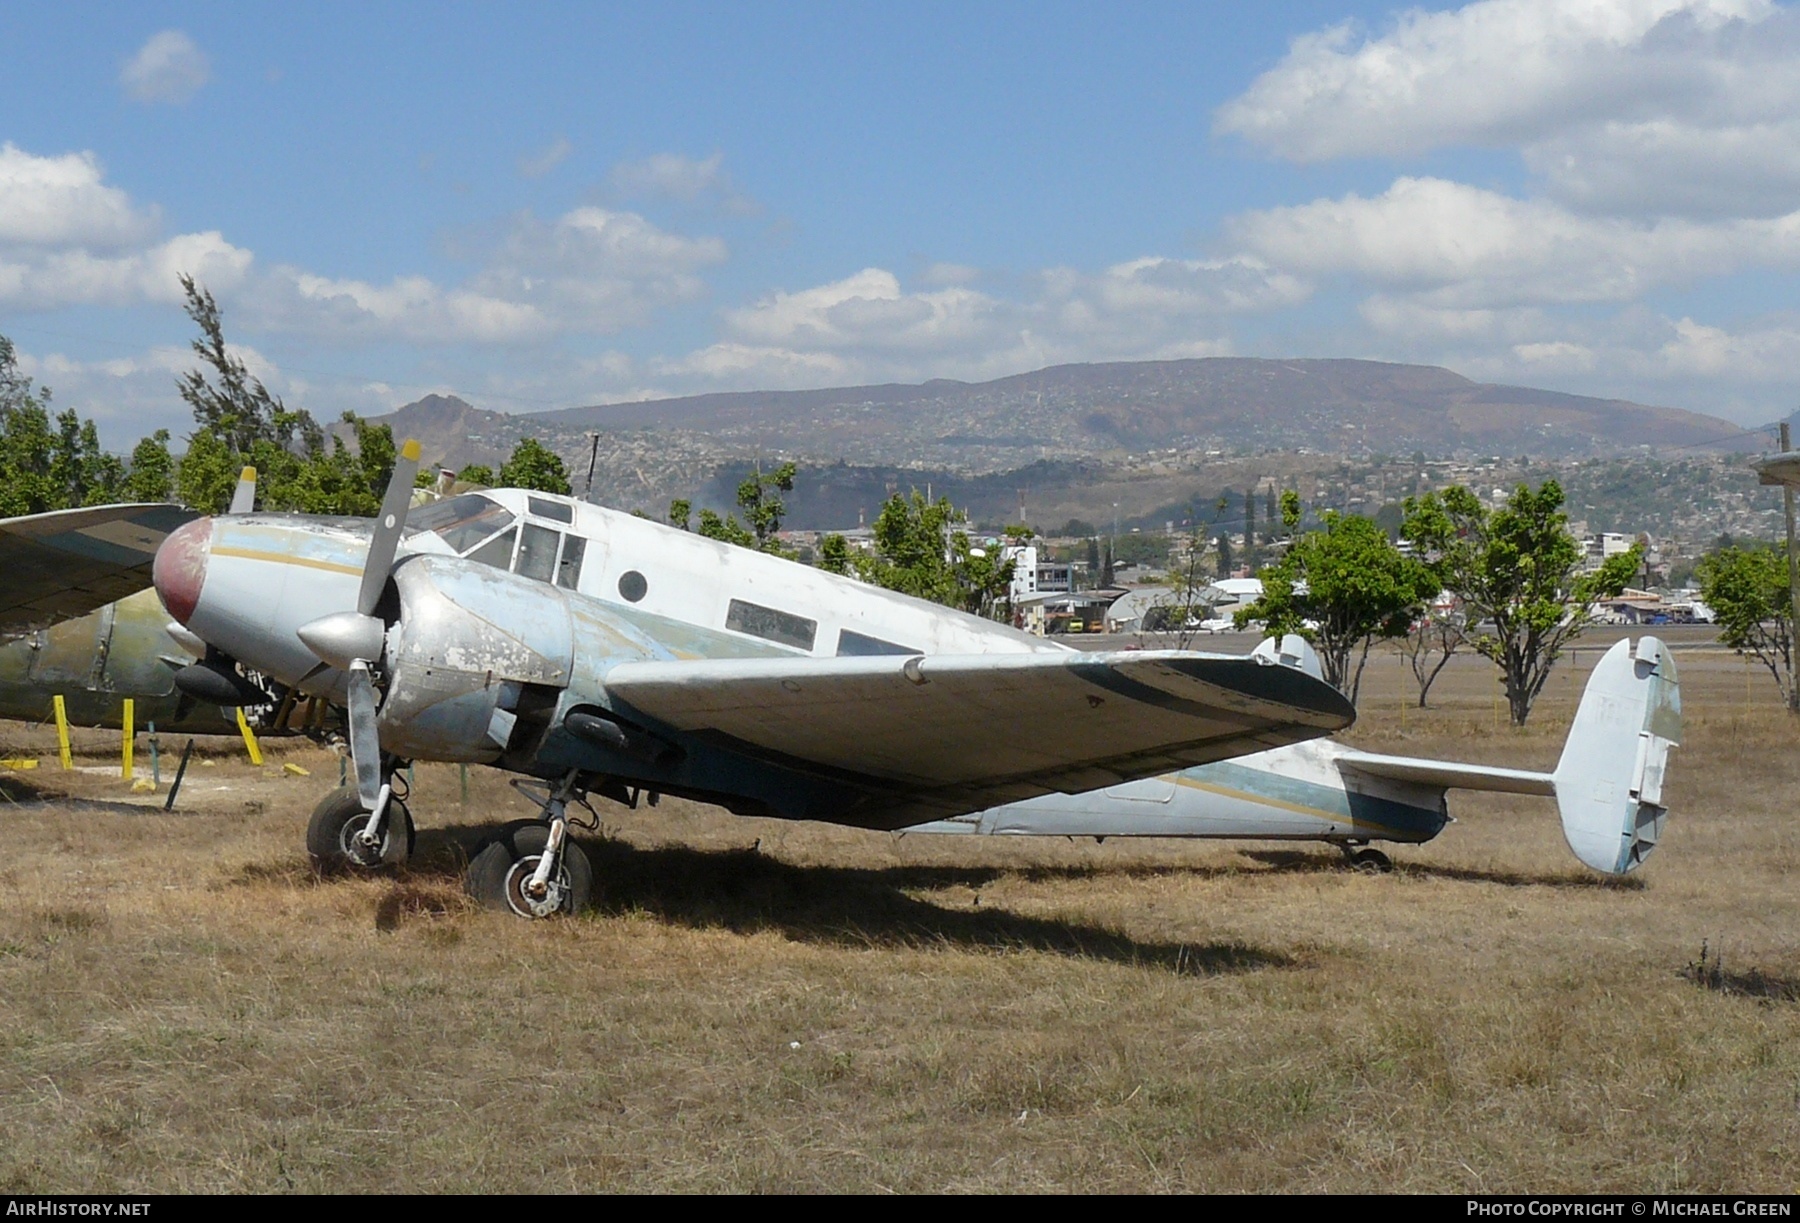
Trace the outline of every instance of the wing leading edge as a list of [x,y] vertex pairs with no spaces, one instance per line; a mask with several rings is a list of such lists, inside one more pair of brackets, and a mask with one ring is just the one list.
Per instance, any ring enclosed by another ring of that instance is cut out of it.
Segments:
[[150,587],[155,551],[169,532],[198,516],[192,511],[168,504],[122,504],[66,510],[0,520],[0,569],[8,578],[0,593],[0,633],[26,632],[87,613]]
[[1327,735],[1354,722],[1354,708],[1340,692],[1298,668],[1257,658],[1170,651],[1095,653],[622,662],[605,676],[610,698],[665,726],[761,759],[849,782],[869,794],[856,821],[891,828],[1056,791],[1075,792]]

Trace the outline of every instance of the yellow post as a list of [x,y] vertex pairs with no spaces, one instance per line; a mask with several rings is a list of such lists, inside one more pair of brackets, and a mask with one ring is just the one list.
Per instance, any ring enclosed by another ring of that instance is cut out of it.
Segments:
[[53,705],[58,737],[61,767],[66,771],[72,769],[72,753],[64,698],[60,693],[53,696]]
[[134,731],[134,699],[129,697],[123,699],[122,726],[122,778],[129,781],[133,778],[135,736]]
[[236,712],[237,723],[243,737],[252,764],[259,767],[264,763],[260,747],[241,707]]

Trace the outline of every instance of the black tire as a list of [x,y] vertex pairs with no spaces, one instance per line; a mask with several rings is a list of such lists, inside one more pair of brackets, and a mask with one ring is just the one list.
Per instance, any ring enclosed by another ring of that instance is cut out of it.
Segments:
[[1386,854],[1378,850],[1366,848],[1357,851],[1351,857],[1350,861],[1353,869],[1372,874],[1383,874],[1392,872],[1394,868],[1392,862]]
[[521,821],[510,824],[495,834],[470,862],[467,878],[468,893],[485,907],[534,920],[579,912],[588,906],[592,898],[593,870],[586,853],[571,839],[565,839],[558,872],[550,880],[550,894],[543,902],[533,902],[521,889],[536,870],[549,838],[549,826],[539,821]]
[[316,869],[325,875],[344,871],[368,872],[404,864],[411,857],[416,837],[414,824],[404,803],[392,797],[378,852],[372,852],[357,842],[356,836],[367,823],[368,815],[355,788],[347,786],[332,791],[316,806],[308,825],[306,840],[308,852]]

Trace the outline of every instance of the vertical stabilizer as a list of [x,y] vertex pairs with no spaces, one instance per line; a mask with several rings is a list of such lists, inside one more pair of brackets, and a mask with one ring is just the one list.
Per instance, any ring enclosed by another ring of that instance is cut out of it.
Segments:
[[1604,655],[1590,677],[1553,779],[1567,843],[1578,858],[1592,869],[1621,875],[1635,869],[1656,845],[1668,812],[1661,799],[1668,750],[1680,742],[1681,716],[1678,681],[1674,661],[1662,640],[1647,635],[1636,642],[1620,641]]

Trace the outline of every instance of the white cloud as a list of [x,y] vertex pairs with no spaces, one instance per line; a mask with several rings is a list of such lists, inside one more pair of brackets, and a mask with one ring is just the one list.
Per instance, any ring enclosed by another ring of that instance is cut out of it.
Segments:
[[621,162],[609,173],[609,184],[615,192],[626,198],[645,197],[669,199],[688,204],[709,202],[726,212],[745,213],[756,211],[755,201],[739,191],[728,172],[724,170],[722,151],[703,159],[693,159],[680,154],[664,152],[640,160]]
[[981,276],[977,269],[957,267],[954,275],[928,275],[923,288],[907,290],[893,272],[872,266],[835,282],[768,295],[749,305],[724,311],[724,339],[657,368],[660,377],[726,385],[788,387],[941,377],[981,380],[1069,361],[1147,359],[1224,355],[1235,347],[1223,330],[1228,317],[1295,303],[1311,291],[1303,282],[1248,257],[1204,262],[1146,256],[1092,273],[1056,268],[1023,279],[1009,295],[966,287]]
[[119,83],[133,99],[142,103],[179,103],[187,101],[210,80],[210,62],[205,54],[188,35],[178,30],[165,30],[152,36],[121,69]]
[[112,248],[140,241],[156,230],[156,212],[135,209],[125,191],[104,184],[99,160],[89,151],[52,157],[37,157],[9,143],[0,144],[0,244],[79,244]]
[[182,235],[137,251],[117,254],[97,254],[82,247],[0,250],[0,302],[10,307],[40,312],[71,305],[123,306],[141,303],[179,303],[184,299],[178,278],[184,273],[195,277],[216,293],[229,293],[245,281],[252,262],[252,254],[227,242],[216,230],[205,233]]
[[1655,287],[1728,274],[1749,267],[1800,266],[1800,211],[1776,218],[1704,223],[1668,217],[1650,221],[1580,215],[1549,201],[1519,199],[1438,178],[1401,178],[1379,197],[1350,196],[1239,215],[1226,226],[1231,238],[1273,266],[1302,277],[1346,276],[1377,285],[1431,293],[1434,304],[1474,308],[1536,303],[1632,300]]
[[478,266],[464,285],[445,286],[423,276],[402,276],[383,285],[352,278],[327,278],[293,267],[279,267],[244,290],[253,325],[360,341],[395,339],[424,344],[541,342],[562,334],[604,334],[647,323],[659,309],[703,296],[707,288],[699,272],[728,258],[724,242],[712,237],[692,238],[662,229],[636,214],[583,206],[547,222],[529,213],[517,214],[497,236],[463,236],[452,252]]
[[244,295],[253,327],[300,332],[362,342],[398,339],[423,344],[520,342],[544,338],[554,332],[554,326],[533,306],[463,290],[446,290],[423,276],[399,277],[382,286],[359,280],[322,277],[291,266],[279,266],[248,289]]
[[573,144],[564,136],[558,135],[546,148],[537,153],[521,157],[518,162],[518,170],[521,176],[528,178],[538,178],[547,174],[569,156],[573,150]]
[[1216,126],[1294,160],[1309,161],[1347,156],[1408,155],[1450,145],[1507,145],[1540,139],[1596,117],[1630,119],[1680,106],[1717,89],[1716,59],[1743,46],[1744,26],[1765,21],[1777,12],[1770,0],[1618,0],[1608,3],[1555,0],[1484,0],[1450,12],[1406,11],[1382,37],[1362,36],[1348,23],[1296,39],[1283,60],[1215,114]]

